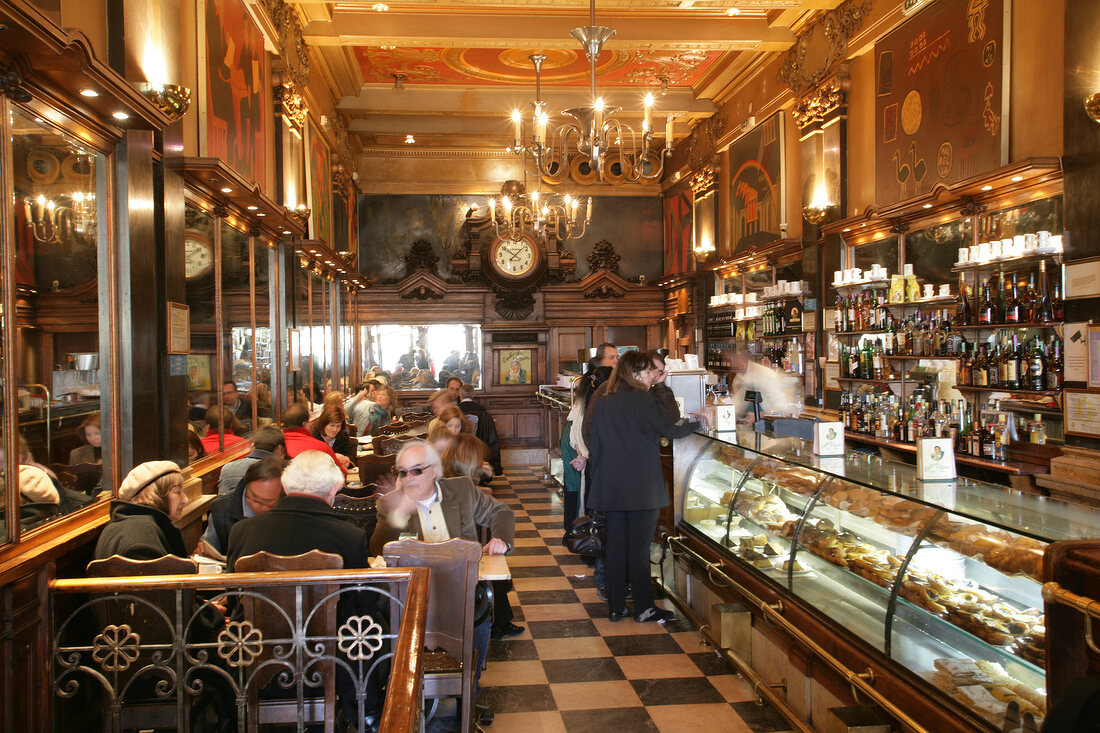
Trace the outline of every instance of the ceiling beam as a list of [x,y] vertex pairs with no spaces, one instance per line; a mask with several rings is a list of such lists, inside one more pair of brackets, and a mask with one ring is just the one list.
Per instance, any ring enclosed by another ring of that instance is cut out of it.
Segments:
[[[529,13],[501,14],[384,13],[336,12],[330,22],[312,22],[305,27],[304,36],[307,43],[316,46],[334,45],[469,48],[554,48],[577,49],[580,45],[568,32],[586,20],[573,17]],[[609,49],[632,50],[667,49],[730,51],[735,50],[777,51],[789,49],[797,39],[789,29],[770,25],[765,19],[660,17],[632,17],[598,18],[598,22],[613,23],[618,33],[604,45]]]

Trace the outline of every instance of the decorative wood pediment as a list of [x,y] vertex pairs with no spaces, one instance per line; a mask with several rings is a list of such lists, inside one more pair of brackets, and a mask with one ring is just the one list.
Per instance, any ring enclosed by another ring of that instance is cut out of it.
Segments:
[[582,279],[579,285],[584,298],[589,299],[600,299],[623,298],[629,288],[638,286],[629,282],[616,273],[610,270],[598,270]]
[[399,297],[403,299],[430,300],[443,298],[447,291],[447,282],[442,278],[433,272],[425,269],[417,269],[398,283],[397,290]]

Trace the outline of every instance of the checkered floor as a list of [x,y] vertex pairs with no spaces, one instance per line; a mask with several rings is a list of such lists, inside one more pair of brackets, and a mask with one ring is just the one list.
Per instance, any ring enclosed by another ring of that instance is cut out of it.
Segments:
[[496,733],[661,731],[756,732],[787,730],[791,727],[769,705],[757,705],[749,686],[712,648],[701,646],[696,628],[682,617],[663,626],[655,623],[637,623],[628,618],[613,624],[608,619],[608,606],[598,598],[590,568],[561,546],[562,510],[559,498],[542,479],[542,467],[506,467],[505,475],[493,481],[493,495],[513,508],[516,514],[516,546],[508,559],[515,589],[510,595],[517,623],[526,628],[522,635],[490,643],[489,663],[482,676],[483,697],[497,717],[487,733]]

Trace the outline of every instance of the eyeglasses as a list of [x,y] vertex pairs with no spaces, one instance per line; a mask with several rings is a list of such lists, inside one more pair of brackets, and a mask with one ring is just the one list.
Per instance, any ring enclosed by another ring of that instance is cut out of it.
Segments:
[[258,505],[270,508],[274,507],[279,501],[280,497],[272,500],[259,497],[246,489],[245,496],[246,500],[252,503],[258,504]]
[[408,474],[416,478],[426,471],[430,470],[433,466],[415,466],[408,468],[395,468],[393,472],[399,478],[405,478]]

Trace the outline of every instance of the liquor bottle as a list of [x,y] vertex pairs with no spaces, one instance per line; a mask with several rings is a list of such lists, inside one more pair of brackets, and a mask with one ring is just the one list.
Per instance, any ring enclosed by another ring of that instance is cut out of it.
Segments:
[[884,326],[885,333],[883,339],[884,354],[887,356],[893,356],[895,353],[895,344],[896,336],[893,319],[888,317]]
[[847,305],[847,329],[849,332],[858,330],[856,323],[856,294],[853,293],[848,296]]
[[1010,440],[1010,433],[1007,421],[1007,415],[1000,413],[997,418],[997,422],[994,431],[995,438],[994,445],[994,457],[996,460],[1003,461],[1007,460],[1007,450]]
[[1035,275],[1035,271],[1029,272],[1029,279],[1026,291],[1021,300],[1021,322],[1033,323],[1038,321],[1038,294],[1036,290]]
[[1064,302],[1062,294],[1062,289],[1060,279],[1055,278],[1052,289],[1051,304],[1052,319],[1057,322],[1064,320]]
[[849,377],[854,379],[863,378],[860,369],[860,352],[858,344],[856,344],[848,351],[849,367]]
[[1020,311],[1020,301],[1017,289],[1017,282],[1014,274],[1011,283],[1011,290],[1005,301],[1004,320],[1005,323],[1017,324],[1021,322]]
[[1011,348],[1006,343],[1003,355],[1004,367],[1002,386],[1012,389],[1017,389],[1021,388],[1020,380],[1022,371],[1023,363],[1026,358],[1018,340],[1018,335],[1014,333],[1012,337]]
[[957,376],[957,383],[961,385],[972,385],[974,364],[972,354],[967,354],[965,348],[959,360],[959,368]]
[[835,302],[834,325],[835,332],[840,333],[846,331],[845,324],[846,308],[844,296],[838,291]]
[[942,400],[936,400],[935,407],[932,415],[933,433],[933,437],[938,438],[946,437],[946,429],[949,418]]
[[1062,388],[1064,379],[1064,370],[1061,340],[1056,335],[1052,340],[1050,350],[1050,354],[1047,361],[1047,367],[1045,383],[1048,390],[1057,390]]
[[996,456],[996,444],[997,436],[994,430],[994,423],[987,421],[982,431],[981,444],[981,457],[995,460]]
[[840,400],[840,404],[838,408],[838,419],[843,425],[847,426],[848,422],[850,406],[849,393],[845,391],[841,393]]
[[983,280],[982,289],[982,296],[978,306],[978,323],[981,325],[991,324],[995,322],[996,314],[996,305],[993,300],[988,280]]
[[861,378],[866,379],[875,379],[874,366],[874,353],[872,344],[870,339],[864,341],[863,345],[861,349],[860,364]]
[[1038,391],[1046,389],[1046,360],[1039,337],[1037,335],[1033,340],[1031,349],[1028,358],[1028,376],[1029,388]]
[[881,339],[876,339],[872,355],[874,375],[874,379],[886,379],[884,366],[885,362],[883,358],[883,347]]
[[965,281],[965,275],[960,272],[959,279],[959,289],[957,297],[956,321],[960,325],[971,325],[972,321],[972,316],[970,307],[968,287]]
[[999,286],[997,296],[995,303],[994,323],[1005,323],[1007,300],[1006,296],[1005,275],[1002,268],[999,272]]
[[1046,260],[1040,260],[1039,281],[1038,316],[1035,322],[1050,322],[1054,320],[1051,300],[1048,289],[1048,285],[1046,275]]
[[1047,434],[1045,426],[1042,420],[1042,414],[1034,414],[1033,421],[1028,422],[1028,430],[1029,442],[1037,444],[1045,444],[1047,439]]

